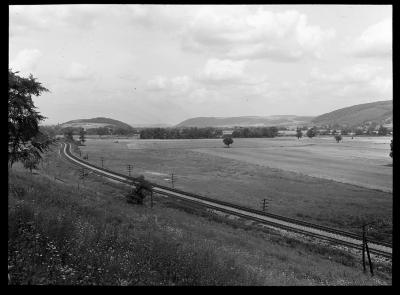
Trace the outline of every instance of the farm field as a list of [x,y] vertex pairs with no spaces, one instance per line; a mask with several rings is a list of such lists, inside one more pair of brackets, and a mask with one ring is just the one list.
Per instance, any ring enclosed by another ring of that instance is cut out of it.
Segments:
[[311,139],[305,138],[299,140],[292,138],[252,139],[235,138],[231,148],[225,148],[220,139],[185,140],[87,139],[86,146],[79,147],[83,154],[89,154],[89,162],[101,165],[100,157],[104,156],[104,167],[127,174],[127,163],[133,166],[132,176],[143,174],[147,179],[168,186],[171,172],[176,179],[175,187],[188,191],[260,209],[262,198],[270,198],[269,211],[274,213],[356,232],[360,232],[360,225],[365,221],[376,221],[370,233],[376,239],[390,240],[392,229],[392,173],[391,160],[388,155],[390,138],[344,138],[343,142],[337,144],[331,136]]

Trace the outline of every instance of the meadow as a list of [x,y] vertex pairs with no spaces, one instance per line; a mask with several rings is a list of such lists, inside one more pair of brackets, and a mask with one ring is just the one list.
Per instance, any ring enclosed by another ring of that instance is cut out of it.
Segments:
[[150,208],[148,199],[143,206],[127,204],[125,196],[129,188],[124,185],[107,181],[90,173],[83,181],[79,179],[79,169],[59,156],[56,149],[47,154],[39,169],[31,173],[17,163],[9,171],[8,220],[8,250],[9,284],[102,285],[383,285],[391,284],[391,264],[376,261],[374,265],[375,277],[363,273],[360,257],[332,247],[327,247],[314,242],[282,235],[272,229],[262,228],[242,220],[233,220],[211,213],[206,210],[156,196],[154,208]]
[[332,137],[308,138],[279,137],[279,138],[252,139],[236,138],[233,145],[229,148],[224,147],[221,139],[171,140],[106,139],[88,138],[84,146],[80,147],[82,154],[88,154],[90,162],[101,167],[101,156],[105,167],[128,175],[127,165],[133,165],[132,176],[144,175],[147,179],[163,185],[171,185],[171,173],[174,173],[175,187],[191,192],[260,209],[263,198],[269,199],[268,211],[274,213],[283,215],[359,233],[363,222],[374,222],[369,231],[369,235],[376,239],[390,241],[392,232],[392,159],[388,156],[390,137],[360,138],[352,139],[346,136],[342,143],[336,143]]

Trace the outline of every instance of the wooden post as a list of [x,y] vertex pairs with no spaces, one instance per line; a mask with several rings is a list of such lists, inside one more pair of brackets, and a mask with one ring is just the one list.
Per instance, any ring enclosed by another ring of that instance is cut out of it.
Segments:
[[101,157],[101,165],[103,169],[103,163],[104,159],[105,158]]
[[366,272],[365,257],[365,244],[366,246],[365,237],[365,225],[362,226],[363,231],[362,238],[362,257],[363,269],[364,273]]
[[171,180],[172,188],[174,188],[174,173],[171,173]]
[[153,208],[153,191],[151,191],[151,208]]
[[365,243],[368,259],[368,260],[370,268],[371,275],[373,276],[373,267],[372,262],[370,256],[369,248],[368,246],[367,239],[365,239]]
[[131,176],[131,173],[132,167],[129,163],[127,166],[129,176]]

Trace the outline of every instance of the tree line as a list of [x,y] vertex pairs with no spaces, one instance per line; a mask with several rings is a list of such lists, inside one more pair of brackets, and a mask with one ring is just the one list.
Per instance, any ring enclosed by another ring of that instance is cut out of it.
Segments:
[[[197,127],[189,127],[185,128],[145,128],[140,131],[140,139],[193,139],[216,138],[221,138],[223,135],[223,130],[218,128],[210,127],[205,127],[201,128]],[[240,138],[247,138],[270,137],[275,137],[278,133],[278,129],[275,127],[247,127],[245,128],[235,127],[232,132],[231,137]]]

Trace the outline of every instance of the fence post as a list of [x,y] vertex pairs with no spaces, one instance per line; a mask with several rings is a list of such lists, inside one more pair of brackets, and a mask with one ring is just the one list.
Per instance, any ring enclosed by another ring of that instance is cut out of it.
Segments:
[[369,264],[371,275],[371,276],[375,275],[373,273],[373,268],[372,261],[371,261],[369,249],[367,240],[366,238],[365,243],[366,249],[368,258]]
[[365,257],[365,244],[366,246],[365,239],[365,225],[363,225],[362,228],[363,231],[362,236],[362,257],[363,269],[364,273],[366,272]]

